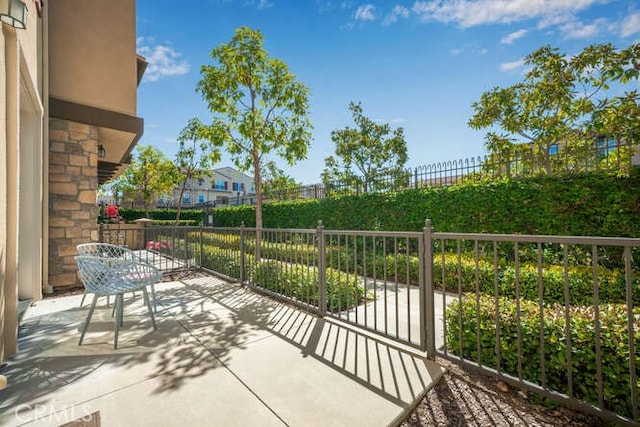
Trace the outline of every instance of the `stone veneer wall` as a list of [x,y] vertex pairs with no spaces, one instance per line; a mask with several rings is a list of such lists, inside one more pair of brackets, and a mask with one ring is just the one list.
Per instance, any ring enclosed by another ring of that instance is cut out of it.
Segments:
[[98,158],[97,154],[98,138],[98,127],[65,120],[51,118],[49,127],[49,283],[55,291],[82,286],[77,274],[77,267],[74,257],[77,253],[76,244],[98,240],[98,231],[97,220],[99,209],[96,204],[96,195],[98,182],[97,173]]

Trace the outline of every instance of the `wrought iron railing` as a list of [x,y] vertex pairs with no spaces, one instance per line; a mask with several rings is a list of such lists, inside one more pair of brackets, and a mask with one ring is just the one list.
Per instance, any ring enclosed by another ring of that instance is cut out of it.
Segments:
[[[428,222],[421,232],[402,232],[325,230],[320,223],[316,229],[277,229],[189,227],[140,227],[137,238],[116,233],[125,243],[137,241],[139,250],[167,269],[184,268],[205,269],[275,297],[283,299],[324,316],[329,316],[460,364],[480,370],[515,385],[616,422],[640,423],[638,404],[640,355],[640,238],[508,235],[433,232]],[[102,229],[102,237],[108,236],[109,225]]]

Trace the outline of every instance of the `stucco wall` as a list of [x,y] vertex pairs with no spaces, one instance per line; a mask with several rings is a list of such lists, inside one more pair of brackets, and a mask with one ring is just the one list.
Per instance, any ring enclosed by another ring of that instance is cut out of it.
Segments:
[[136,69],[136,33],[135,0],[92,1],[82,0],[57,0],[48,2],[49,12],[49,26],[50,96],[82,104],[132,115],[136,115],[136,92],[137,88]]

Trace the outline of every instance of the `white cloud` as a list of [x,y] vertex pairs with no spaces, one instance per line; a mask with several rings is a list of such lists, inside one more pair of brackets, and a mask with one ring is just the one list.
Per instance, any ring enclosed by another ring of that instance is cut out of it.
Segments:
[[150,38],[138,37],[136,41],[137,43],[137,50],[139,54],[145,57],[148,63],[144,76],[144,80],[151,81],[157,81],[164,77],[175,75],[182,75],[190,72],[190,66],[187,61],[180,59],[181,54],[175,51],[174,48],[167,44],[164,45],[160,44],[152,45],[153,39]]
[[523,68],[525,64],[524,59],[520,59],[518,60],[504,63],[500,64],[500,70],[504,72],[508,72],[517,70]]
[[525,36],[528,32],[529,31],[525,29],[521,29],[504,36],[500,41],[500,43],[505,44],[511,44],[517,40]]
[[355,14],[355,19],[363,21],[372,21],[376,19],[375,12],[375,6],[370,4],[366,4],[358,7]]
[[510,23],[533,19],[542,21],[560,16],[570,16],[595,4],[607,2],[609,0],[428,0],[424,1],[416,0],[411,9],[423,21],[437,21],[447,23],[455,23],[464,28],[486,24],[501,23]]
[[590,38],[595,36],[607,28],[609,22],[605,19],[598,19],[588,25],[576,20],[564,23],[559,28],[562,35],[568,39],[579,39]]
[[267,8],[274,6],[275,5],[267,0],[258,0],[256,6],[259,10]]
[[405,121],[405,119],[403,118],[395,118],[391,120],[391,123],[397,124],[400,123],[404,123]]
[[640,12],[639,12],[629,15],[623,20],[621,24],[620,33],[621,37],[628,37],[637,33],[640,33]]
[[383,22],[383,25],[390,25],[398,21],[399,18],[407,19],[410,15],[411,11],[407,8],[399,5],[396,5],[391,12],[391,13],[386,16]]
[[482,56],[486,55],[490,50],[481,46],[479,46],[475,41],[470,43],[465,43],[462,47],[451,49],[448,53],[453,57],[455,57],[465,53],[466,56],[473,55],[478,56]]

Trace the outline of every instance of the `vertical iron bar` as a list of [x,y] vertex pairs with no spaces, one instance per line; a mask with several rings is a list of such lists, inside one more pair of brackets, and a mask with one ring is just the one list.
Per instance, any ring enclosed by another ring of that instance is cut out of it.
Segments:
[[199,247],[198,266],[200,268],[202,268],[202,263],[203,243],[203,226],[204,225],[200,224],[199,243]]
[[378,330],[377,313],[377,297],[378,299],[377,290],[377,258],[376,241],[376,237],[372,235],[372,258],[373,280],[373,289],[374,295],[373,302],[374,308],[373,312],[374,318],[374,330]]
[[383,264],[384,286],[384,330],[385,335],[388,335],[388,286],[387,279],[388,281],[387,266],[387,252],[386,250],[387,240],[386,236],[383,236]]
[[494,241],[493,244],[493,257],[494,261],[493,265],[494,269],[494,282],[495,304],[496,340],[496,370],[500,375],[501,371],[501,350],[500,327],[500,303],[499,284],[498,279],[499,279],[498,256],[498,242]]
[[[446,287],[446,259],[445,250],[446,240],[441,238],[441,260],[442,282],[442,302],[443,324],[444,348],[444,354],[448,355],[447,335],[447,331],[448,327],[446,319],[446,294],[447,296]],[[431,288],[433,294],[433,282],[432,280]],[[426,291],[428,294],[428,285]],[[435,314],[435,308],[434,310],[434,316]],[[431,275],[433,278],[433,273]]]
[[364,282],[364,300],[363,298],[364,306],[364,323],[365,327],[368,327],[368,309],[367,286],[367,281],[368,279],[366,250],[367,244],[367,237],[363,236],[362,260],[363,266],[363,274],[362,274]]
[[597,389],[598,395],[598,405],[600,409],[604,409],[604,402],[603,385],[602,370],[601,347],[601,329],[599,313],[599,296],[598,257],[598,249],[597,245],[593,245],[592,248],[593,284],[594,298],[594,316],[595,338],[596,368]]
[[537,244],[537,267],[538,271],[537,278],[538,289],[539,307],[539,324],[540,332],[539,330],[540,356],[541,380],[541,384],[543,388],[546,388],[546,348],[544,314],[544,284],[542,279],[543,275],[542,260],[542,245],[539,241]]
[[521,382],[523,378],[522,371],[522,341],[521,318],[520,282],[519,248],[518,240],[516,241],[514,246],[515,278],[515,287],[516,309],[517,337],[517,362],[518,378]]
[[459,308],[458,312],[459,330],[459,356],[461,362],[464,358],[464,346],[463,333],[464,329],[463,320],[462,290],[462,285],[461,256],[461,241],[459,238],[456,240],[457,262],[457,270],[458,300]]
[[478,353],[477,362],[478,366],[482,365],[481,331],[480,308],[480,291],[479,268],[479,243],[477,239],[474,242],[474,252],[475,270],[474,274],[475,286],[476,315],[476,335],[477,355]]
[[[423,232],[423,237],[422,242],[419,242],[419,251],[422,252],[419,257],[422,265],[419,269],[420,275],[419,291],[421,335],[420,339],[421,349],[426,350],[428,358],[435,359],[436,350],[435,321],[435,304],[433,278],[433,251],[432,236],[433,230],[431,224],[431,220],[427,218]],[[443,300],[446,298],[443,291]]]
[[565,242],[563,249],[564,285],[565,313],[565,336],[566,334],[567,367],[568,397],[573,398],[574,397],[573,390],[573,381],[572,358],[572,348],[571,325],[570,304],[570,300],[569,293],[570,295],[568,272],[568,246]]
[[633,303],[632,271],[631,258],[631,248],[627,245],[624,249],[625,265],[626,302],[627,307],[628,335],[629,355],[630,385],[632,416],[634,421],[638,421],[638,395],[636,363],[635,338]]
[[411,301],[410,297],[411,291],[410,262],[410,250],[409,252],[410,245],[410,241],[408,236],[405,240],[405,268],[406,278],[405,280],[407,288],[407,320],[407,340],[412,343],[411,324]]
[[397,236],[394,236],[394,271],[395,291],[396,289],[395,296],[395,324],[396,338],[400,338],[399,329],[399,291],[398,268],[398,240]]
[[316,234],[317,232],[318,256],[318,284],[319,290],[318,307],[322,316],[327,312],[327,296],[326,273],[326,258],[325,249],[324,228],[321,220],[319,219]]
[[246,232],[244,222],[241,223],[240,232],[240,282],[243,286],[246,280],[246,265],[245,258],[246,254],[245,247]]

